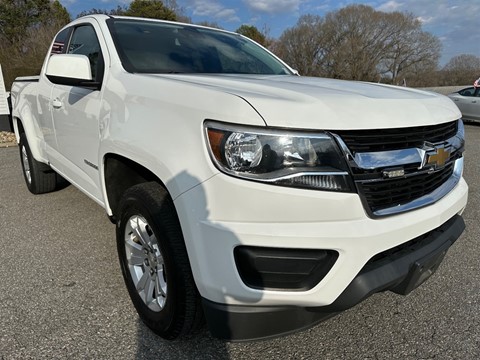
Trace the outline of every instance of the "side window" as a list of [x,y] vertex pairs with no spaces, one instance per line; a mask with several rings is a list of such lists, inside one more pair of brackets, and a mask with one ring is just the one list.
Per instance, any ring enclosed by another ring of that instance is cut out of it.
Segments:
[[67,53],[70,54],[78,54],[87,56],[90,61],[92,73],[92,78],[98,82],[102,81],[104,69],[104,62],[99,42],[93,27],[89,25],[82,25],[74,29]]
[[468,89],[461,90],[459,93],[460,95],[465,96],[473,96],[474,94],[474,90],[475,92],[474,88],[466,88]]
[[50,54],[64,54],[66,51],[66,47],[71,29],[72,28],[68,28],[63,30],[56,36]]

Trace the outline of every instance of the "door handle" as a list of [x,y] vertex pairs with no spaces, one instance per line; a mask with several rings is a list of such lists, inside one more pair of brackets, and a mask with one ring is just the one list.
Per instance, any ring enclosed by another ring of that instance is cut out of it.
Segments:
[[477,101],[476,100],[472,100],[472,103],[477,103]]
[[53,100],[52,103],[53,108],[58,109],[62,107],[63,105],[63,103],[57,98]]

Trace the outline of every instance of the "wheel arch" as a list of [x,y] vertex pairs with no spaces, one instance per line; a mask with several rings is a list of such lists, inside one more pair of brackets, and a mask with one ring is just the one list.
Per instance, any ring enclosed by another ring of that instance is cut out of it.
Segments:
[[27,139],[32,155],[34,159],[43,163],[48,164],[47,158],[44,152],[41,148],[39,139],[35,134],[36,130],[34,125],[32,123],[33,119],[27,115],[26,120],[16,117],[12,117],[12,121],[17,143],[20,143],[20,136],[23,132]]
[[168,192],[167,188],[161,179],[151,171],[144,166],[128,158],[117,154],[109,153],[104,156],[103,167],[104,174],[103,175],[106,199],[108,203],[107,210],[111,216],[111,220],[114,222],[117,214],[117,207],[122,196],[125,191],[135,185],[148,182],[156,182]]
[[24,128],[21,120],[16,117],[12,117],[12,121],[17,143],[21,142],[20,141],[20,135],[23,133],[25,133],[25,129]]

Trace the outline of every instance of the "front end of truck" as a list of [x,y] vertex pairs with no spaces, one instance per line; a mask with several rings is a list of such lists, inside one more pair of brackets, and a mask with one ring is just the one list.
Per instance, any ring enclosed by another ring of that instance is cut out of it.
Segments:
[[190,256],[194,276],[201,295],[209,328],[215,336],[232,340],[266,338],[308,327],[358,303],[374,293],[387,290],[406,295],[421,284],[437,269],[450,246],[458,239],[465,227],[461,214],[466,206],[468,187],[463,179],[464,128],[461,119],[440,124],[402,128],[314,131],[248,127],[212,121],[204,122],[205,142],[212,163],[219,170],[216,175],[175,199]]

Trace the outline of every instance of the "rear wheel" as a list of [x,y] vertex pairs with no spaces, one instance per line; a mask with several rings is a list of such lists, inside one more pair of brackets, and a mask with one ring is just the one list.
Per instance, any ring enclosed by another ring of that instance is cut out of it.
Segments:
[[56,189],[58,183],[65,180],[55,172],[50,166],[34,159],[31,152],[25,133],[21,133],[20,138],[19,147],[22,166],[25,182],[30,192],[34,194],[40,194],[50,192]]
[[157,334],[166,339],[172,339],[189,334],[198,328],[202,321],[202,311],[200,298],[194,282],[180,226],[172,200],[166,191],[156,183],[145,183],[133,187],[126,191],[119,204],[118,210],[117,233],[117,245],[120,263],[125,282],[132,301],[142,321]]

